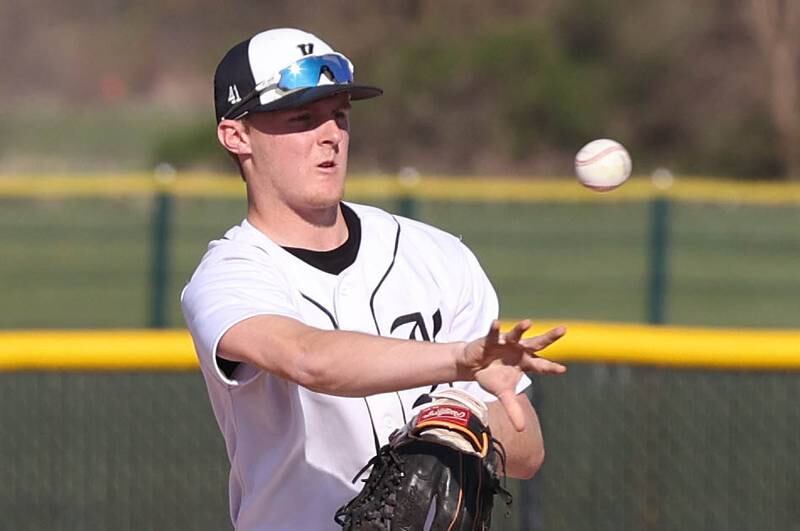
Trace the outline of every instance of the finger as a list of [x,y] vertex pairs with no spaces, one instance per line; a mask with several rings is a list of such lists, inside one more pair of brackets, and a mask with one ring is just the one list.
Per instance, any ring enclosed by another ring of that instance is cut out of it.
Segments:
[[520,341],[520,344],[524,346],[529,353],[531,351],[536,352],[544,349],[562,337],[566,334],[566,327],[560,326],[549,330],[543,334]]
[[500,322],[497,320],[493,320],[490,327],[489,331],[486,337],[486,344],[499,344],[500,326]]
[[523,335],[531,326],[531,321],[527,319],[519,322],[508,332],[504,335],[505,341],[516,343],[520,341]]
[[555,374],[562,374],[567,371],[567,367],[559,363],[547,359],[534,356],[525,356],[525,358],[520,365],[520,368],[524,371],[542,375]]
[[520,405],[517,401],[515,392],[513,390],[509,390],[497,394],[498,399],[504,408],[512,425],[516,431],[521,432],[525,429],[525,415]]

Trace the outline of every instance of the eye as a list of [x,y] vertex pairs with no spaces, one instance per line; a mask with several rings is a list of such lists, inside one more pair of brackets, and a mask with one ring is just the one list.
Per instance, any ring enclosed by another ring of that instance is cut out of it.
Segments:
[[338,108],[334,111],[334,115],[336,120],[348,120],[351,108],[348,104],[347,106]]

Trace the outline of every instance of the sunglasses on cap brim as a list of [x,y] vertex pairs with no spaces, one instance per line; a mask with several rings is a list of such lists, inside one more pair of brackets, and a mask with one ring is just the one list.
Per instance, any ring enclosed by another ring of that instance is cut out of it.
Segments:
[[221,120],[228,119],[237,119],[242,117],[250,110],[244,108],[266,90],[275,89],[281,92],[288,93],[296,90],[334,84],[339,85],[353,84],[353,73],[348,60],[339,54],[328,54],[320,56],[310,56],[302,58],[283,69],[270,79],[257,84],[254,89],[222,115]]

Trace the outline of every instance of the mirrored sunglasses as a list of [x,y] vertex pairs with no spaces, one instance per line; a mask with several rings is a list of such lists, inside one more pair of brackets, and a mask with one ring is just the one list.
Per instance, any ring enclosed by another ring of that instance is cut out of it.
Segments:
[[353,80],[353,73],[348,60],[343,56],[336,54],[327,54],[320,56],[309,56],[300,59],[280,71],[270,79],[257,84],[254,89],[228,110],[220,119],[237,119],[242,117],[248,112],[247,105],[266,90],[275,88],[283,92],[289,92],[301,89],[333,84],[351,84]]

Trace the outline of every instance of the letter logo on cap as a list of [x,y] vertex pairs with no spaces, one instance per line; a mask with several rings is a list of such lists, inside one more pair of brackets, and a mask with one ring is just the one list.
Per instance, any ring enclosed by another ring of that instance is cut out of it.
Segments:
[[306,44],[299,44],[298,47],[301,51],[301,53],[305,56],[313,54],[314,44],[312,43],[308,43]]
[[229,85],[229,92],[227,100],[232,105],[240,102],[241,98],[239,94],[238,89],[236,85]]

